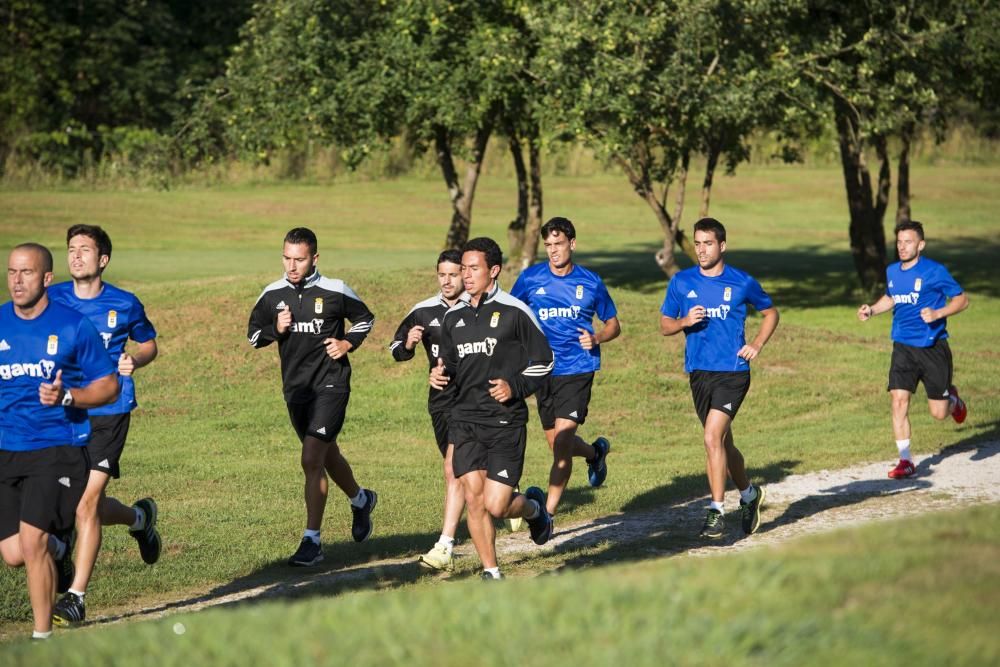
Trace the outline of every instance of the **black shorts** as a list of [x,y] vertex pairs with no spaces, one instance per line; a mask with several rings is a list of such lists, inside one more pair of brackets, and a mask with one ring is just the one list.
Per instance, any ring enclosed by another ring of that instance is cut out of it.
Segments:
[[731,372],[709,371],[696,370],[690,373],[689,380],[696,412],[703,425],[706,421],[710,410],[715,409],[727,414],[734,419],[750,388],[750,371]]
[[570,420],[582,425],[586,419],[593,381],[594,372],[580,374],[557,376],[548,376],[542,386],[536,393],[537,408],[543,430],[554,429],[556,418]]
[[288,410],[291,422],[300,440],[303,441],[307,435],[328,443],[335,441],[343,426],[350,394],[346,392],[326,392],[315,396],[312,401],[304,403],[287,403]]
[[449,429],[450,418],[449,417],[450,413],[445,411],[430,412],[431,421],[437,445],[443,458],[446,456],[448,445],[450,444]]
[[116,415],[98,415],[90,417],[91,436],[88,445],[88,450],[90,458],[90,469],[105,473],[116,479],[120,478],[120,470],[119,463],[125,445],[130,423],[130,412]]
[[86,447],[58,446],[30,451],[0,451],[0,541],[18,533],[22,521],[49,533],[63,534],[74,526],[76,509],[85,489],[89,476],[89,461]]
[[949,396],[949,389],[952,383],[953,371],[952,355],[947,339],[940,339],[929,347],[916,347],[894,342],[889,373],[887,390],[900,389],[915,393],[918,382],[922,381],[928,398],[932,400],[947,400]]
[[468,422],[452,422],[450,428],[450,439],[455,448],[453,455],[453,470],[456,478],[473,471],[485,470],[488,478],[511,487],[516,487],[522,474],[526,444],[526,426],[510,427],[487,426]]

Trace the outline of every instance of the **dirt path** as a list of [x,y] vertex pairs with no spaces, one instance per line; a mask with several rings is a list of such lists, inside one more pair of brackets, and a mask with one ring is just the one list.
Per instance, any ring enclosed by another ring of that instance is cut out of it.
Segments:
[[[749,549],[787,541],[800,535],[821,532],[861,523],[982,503],[1000,502],[1000,441],[958,448],[953,446],[937,454],[917,458],[918,476],[900,481],[887,479],[887,462],[867,464],[839,470],[794,475],[768,485],[760,532],[747,539],[741,534],[736,513],[731,516],[726,537],[709,545],[690,537],[699,530],[708,498],[696,498],[656,510],[614,515],[578,523],[557,526],[557,534],[542,548],[532,544],[526,532],[498,535],[498,550],[504,563],[526,556],[580,549],[606,543],[626,545],[670,533],[679,536],[674,546],[654,549],[650,557],[680,552],[701,555],[728,553],[735,549]],[[196,597],[97,618],[87,625],[113,623],[129,619],[153,618],[244,601],[296,597],[321,589],[364,584],[374,577],[386,578],[415,568],[413,557],[369,562],[332,571],[260,582],[246,581]],[[476,559],[470,542],[456,549],[457,556]],[[726,496],[727,507],[732,511],[739,502],[734,491]]]

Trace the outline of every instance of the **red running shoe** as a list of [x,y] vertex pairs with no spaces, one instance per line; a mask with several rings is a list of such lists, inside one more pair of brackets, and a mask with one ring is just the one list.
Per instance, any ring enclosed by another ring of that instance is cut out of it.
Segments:
[[889,471],[888,477],[892,479],[901,479],[911,477],[916,475],[916,469],[911,461],[900,459],[896,467]]
[[963,423],[965,421],[967,414],[967,405],[959,396],[957,388],[952,384],[949,389],[949,394],[955,398],[955,402],[951,410],[951,414],[955,422],[959,424]]

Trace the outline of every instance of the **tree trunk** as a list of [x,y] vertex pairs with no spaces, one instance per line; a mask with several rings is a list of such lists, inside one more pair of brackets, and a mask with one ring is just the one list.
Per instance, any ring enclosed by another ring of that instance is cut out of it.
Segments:
[[542,225],[543,205],[540,143],[537,128],[532,128],[532,134],[529,138],[528,144],[529,152],[529,171],[530,183],[527,222],[525,230],[520,262],[519,270],[523,270],[536,262],[540,237],[540,229]]
[[[835,117],[850,217],[849,236],[854,265],[862,286],[870,294],[875,295],[885,283],[885,265],[886,255],[884,230],[882,226],[885,206],[880,208],[874,203],[870,173],[864,156],[862,139],[852,110],[838,100],[835,104]],[[883,159],[879,179],[879,197],[886,193],[890,179],[888,164]]]
[[634,190],[649,206],[657,220],[663,233],[663,245],[655,254],[655,261],[668,278],[672,278],[680,269],[674,254],[674,244],[676,228],[662,201],[657,198],[649,178],[648,171],[638,172],[633,168],[629,161],[621,156],[616,156],[617,161],[627,176]]
[[473,202],[475,191],[481,171],[483,158],[492,127],[487,125],[477,130],[472,156],[467,166],[463,183],[460,185],[451,149],[451,137],[449,131],[442,126],[435,126],[435,140],[437,159],[447,186],[453,210],[451,223],[446,237],[445,249],[460,248],[469,238]]
[[714,173],[717,167],[720,150],[712,144],[709,148],[702,189],[701,202],[699,213],[699,219],[707,217],[709,212],[711,191],[714,178]]
[[913,124],[908,124],[903,130],[901,134],[902,145],[898,162],[897,210],[895,221],[897,225],[911,220],[910,189],[909,154],[915,129]]
[[517,181],[517,214],[515,219],[509,223],[507,231],[509,251],[508,256],[510,258],[509,265],[513,265],[520,258],[525,238],[525,231],[528,215],[528,193],[529,189],[527,171],[525,165],[520,141],[515,131],[511,128],[508,132],[509,146],[515,169]]

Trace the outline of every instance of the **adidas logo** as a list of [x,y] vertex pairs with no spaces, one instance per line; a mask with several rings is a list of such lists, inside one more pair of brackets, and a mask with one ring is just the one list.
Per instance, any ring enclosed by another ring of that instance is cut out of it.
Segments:
[[109,459],[104,459],[98,463],[98,466],[103,468],[108,469],[110,468],[110,464],[108,460]]
[[59,483],[69,489],[71,485],[70,480],[68,477],[61,477],[58,481]]
[[888,284],[889,289],[894,287],[893,281],[891,279]]
[[327,433],[325,426],[318,429],[316,430],[317,434],[324,435],[326,435],[326,431]]
[[545,295],[546,293],[544,287],[539,287],[535,294],[541,295]]
[[569,414],[569,416],[574,418],[578,418],[578,412],[575,410]]
[[728,403],[722,406],[722,407],[727,410],[731,411],[732,409],[732,404],[730,403]]
[[460,319],[456,325],[455,324],[455,328],[462,327],[464,327],[465,326],[464,319]]
[[436,318],[434,318],[429,324],[428,326],[440,326],[440,321]]
[[5,339],[4,340],[0,340],[0,351],[8,351],[12,348],[10,346]]
[[278,310],[282,310],[286,308],[287,306],[283,300],[277,304],[276,309]]
[[508,471],[505,469],[496,474],[498,475],[497,476],[505,479],[509,479]]
[[698,295],[693,289],[688,292],[687,297],[688,298],[698,298]]

